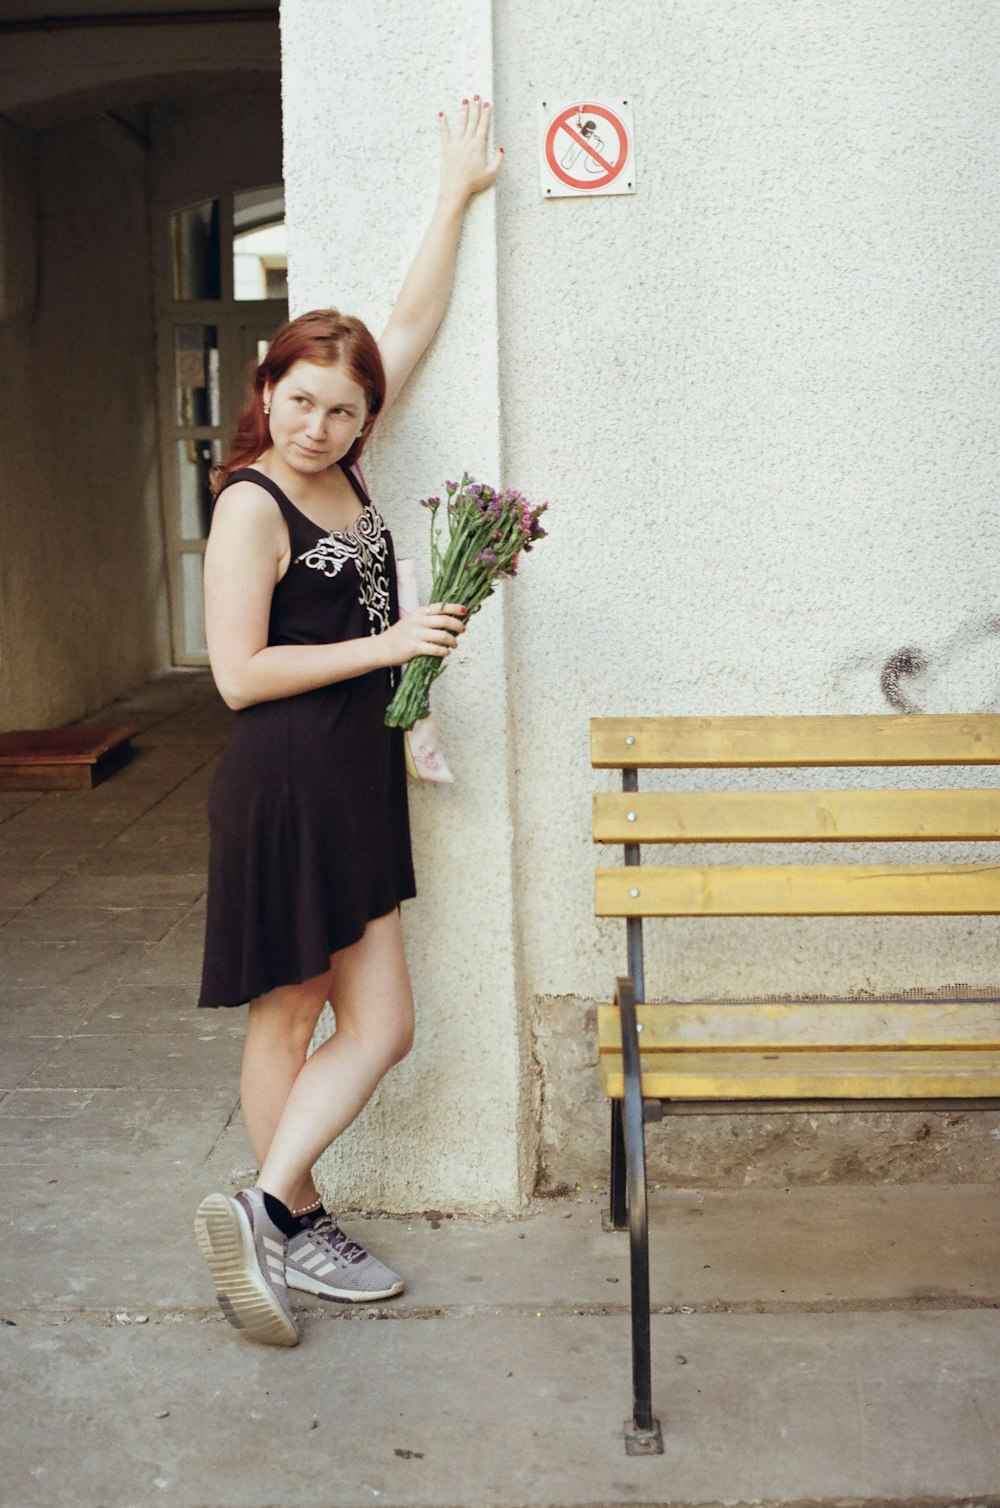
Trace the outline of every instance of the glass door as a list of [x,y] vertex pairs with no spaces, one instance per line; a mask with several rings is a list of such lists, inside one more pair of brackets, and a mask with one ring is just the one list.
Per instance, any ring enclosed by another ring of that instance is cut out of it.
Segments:
[[210,470],[221,459],[246,393],[249,374],[276,330],[288,316],[283,189],[275,186],[216,196],[168,215],[170,283],[160,301],[158,344],[161,473],[175,665],[206,665],[202,580],[204,552],[211,512]]

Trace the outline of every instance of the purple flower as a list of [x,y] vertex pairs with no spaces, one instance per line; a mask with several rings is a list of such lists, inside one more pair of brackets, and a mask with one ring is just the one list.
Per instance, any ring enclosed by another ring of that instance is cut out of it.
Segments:
[[[447,544],[439,542],[437,511],[443,500],[435,496],[420,501],[432,514],[430,533],[433,570],[432,601],[440,597],[439,585],[446,582],[454,600],[468,600],[470,613],[478,610],[502,578],[517,576],[521,553],[528,551],[534,541],[547,536],[538,521],[548,504],[532,508],[522,493],[514,487],[501,491],[477,480],[465,471],[460,482],[447,481],[444,512],[447,520]],[[427,713],[429,684],[444,670],[444,659],[419,655],[406,668],[385,718],[387,726],[408,728]]]

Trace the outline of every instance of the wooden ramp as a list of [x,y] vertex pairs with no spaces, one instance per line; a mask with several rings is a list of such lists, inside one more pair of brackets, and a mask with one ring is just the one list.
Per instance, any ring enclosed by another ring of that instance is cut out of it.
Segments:
[[112,727],[78,727],[43,730],[28,730],[0,733],[0,790],[75,790],[91,788],[118,769],[132,755],[130,741],[135,732],[132,727],[116,726]]

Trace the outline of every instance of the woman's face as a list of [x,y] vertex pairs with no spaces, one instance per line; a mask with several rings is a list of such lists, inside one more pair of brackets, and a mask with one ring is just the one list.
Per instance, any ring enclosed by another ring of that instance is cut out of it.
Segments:
[[367,414],[364,391],[342,364],[322,365],[300,359],[273,387],[264,387],[264,403],[270,405],[269,427],[273,448],[293,470],[312,475],[321,472],[339,460],[348,452],[362,430]]

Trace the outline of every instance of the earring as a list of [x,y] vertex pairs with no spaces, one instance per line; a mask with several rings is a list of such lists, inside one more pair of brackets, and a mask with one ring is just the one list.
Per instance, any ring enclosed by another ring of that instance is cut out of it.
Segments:
[[265,416],[269,416],[271,410],[269,404],[265,403],[263,406],[263,412]]

